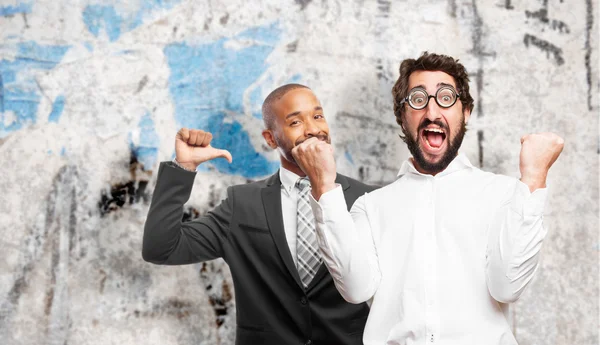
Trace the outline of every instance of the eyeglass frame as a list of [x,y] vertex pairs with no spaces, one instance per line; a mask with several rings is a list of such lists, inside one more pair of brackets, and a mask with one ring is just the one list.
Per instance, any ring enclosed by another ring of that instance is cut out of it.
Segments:
[[[410,90],[405,98],[401,100],[400,104],[407,103],[412,109],[416,110],[420,110],[424,109],[428,106],[430,98],[434,98],[436,104],[442,108],[446,109],[450,108],[455,105],[458,100],[460,99],[460,95],[456,89],[452,85],[444,84],[439,88],[437,90],[435,95],[431,95],[422,87],[416,87]],[[456,97],[453,102],[450,106],[445,106],[440,104],[437,98],[438,92],[443,89],[449,89],[455,93]],[[422,90],[427,97],[427,101],[422,108],[417,108],[413,107],[413,106],[409,100],[410,95],[416,90]]]

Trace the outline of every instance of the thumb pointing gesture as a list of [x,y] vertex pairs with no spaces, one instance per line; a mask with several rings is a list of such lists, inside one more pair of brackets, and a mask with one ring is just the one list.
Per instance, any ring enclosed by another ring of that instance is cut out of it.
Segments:
[[176,155],[177,162],[188,169],[196,169],[199,164],[217,158],[226,158],[230,164],[232,161],[232,156],[229,151],[212,147],[210,143],[213,137],[211,133],[201,130],[182,128],[177,133],[175,145]]

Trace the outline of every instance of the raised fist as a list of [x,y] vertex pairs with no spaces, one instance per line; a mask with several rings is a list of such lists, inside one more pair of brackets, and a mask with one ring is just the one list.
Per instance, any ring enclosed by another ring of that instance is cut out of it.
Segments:
[[313,197],[318,200],[323,193],[335,188],[336,168],[333,152],[333,147],[328,143],[314,137],[306,140],[292,149],[292,154],[295,160],[298,165],[308,177],[311,183]]
[[546,177],[550,168],[557,159],[562,151],[564,146],[564,140],[556,134],[547,132],[547,133],[532,134],[526,135],[521,138],[520,166],[521,176],[521,181],[529,185],[531,191],[536,189],[545,187]]

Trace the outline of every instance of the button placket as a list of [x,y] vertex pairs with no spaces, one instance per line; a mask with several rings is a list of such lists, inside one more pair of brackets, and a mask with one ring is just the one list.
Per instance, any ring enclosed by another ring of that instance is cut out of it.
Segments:
[[[435,334],[437,329],[439,316],[436,307],[437,285],[437,263],[436,222],[436,218],[430,216],[427,223],[427,228],[425,232],[425,237],[426,241],[425,248],[426,248],[425,255],[425,297],[426,299],[425,310],[427,337],[427,343],[431,344],[435,342],[436,338]],[[436,198],[435,177],[427,180],[430,193],[430,199],[428,203],[429,214],[435,216],[436,208],[435,202]]]

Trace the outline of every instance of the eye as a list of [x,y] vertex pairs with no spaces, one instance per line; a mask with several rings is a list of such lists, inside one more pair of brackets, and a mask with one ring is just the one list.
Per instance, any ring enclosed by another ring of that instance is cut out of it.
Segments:
[[313,117],[316,119],[320,119],[324,118],[324,115],[322,114],[317,114]]
[[301,121],[295,120],[291,122],[290,125],[291,126],[295,126],[301,123],[299,122]]

